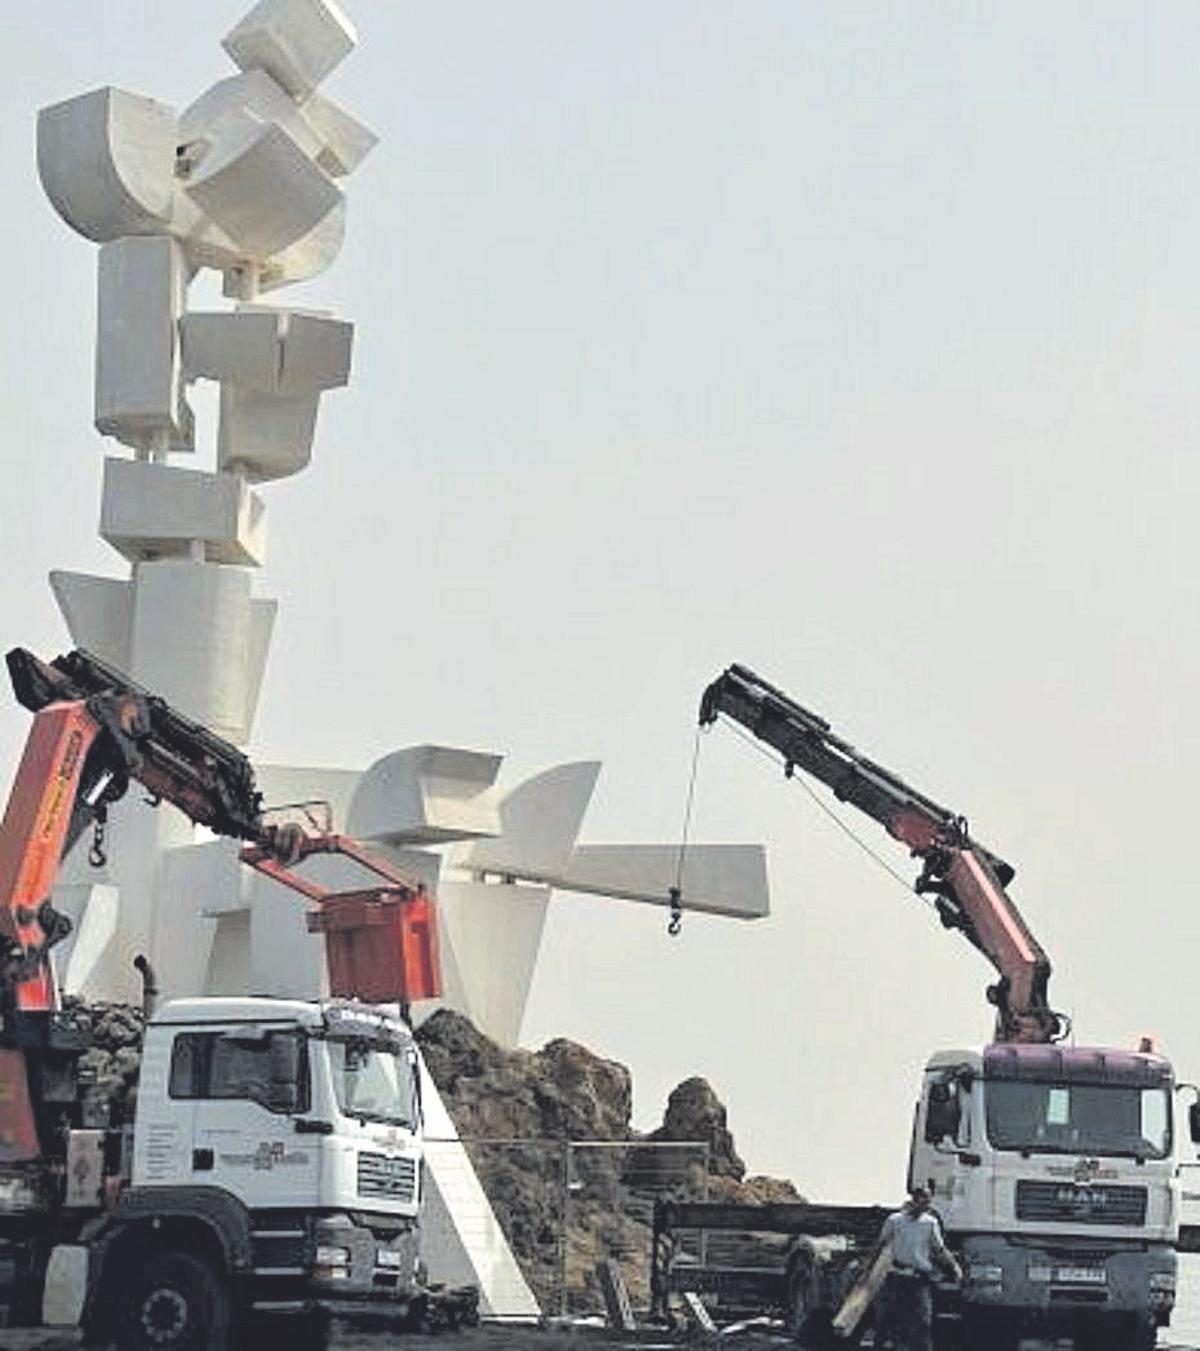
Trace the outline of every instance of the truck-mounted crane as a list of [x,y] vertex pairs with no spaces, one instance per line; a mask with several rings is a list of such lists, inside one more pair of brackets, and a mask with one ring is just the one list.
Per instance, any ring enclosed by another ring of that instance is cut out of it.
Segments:
[[[410,1028],[393,1007],[440,992],[432,899],[352,841],[276,823],[263,809],[251,766],[241,752],[88,653],[75,651],[48,664],[19,648],[6,657],[15,694],[35,715],[0,829],[0,1326],[46,1321],[83,1324],[85,1335],[123,1351],[221,1351],[256,1309],[311,1314],[286,1337],[291,1346],[310,1341],[330,1309],[402,1311],[415,1299],[423,1148],[417,1054]],[[94,862],[102,861],[105,814],[133,783],[216,833],[244,841],[242,860],[309,899],[308,928],[325,934],[331,999],[315,1002],[247,997],[174,999],[151,1013],[146,1028],[135,1113],[122,1119],[92,1093],[79,1063],[88,1044],[85,1020],[63,1004],[52,950],[71,930],[51,898],[62,859],[92,826]],[[383,885],[333,894],[291,871],[307,854],[341,852],[382,877]]]

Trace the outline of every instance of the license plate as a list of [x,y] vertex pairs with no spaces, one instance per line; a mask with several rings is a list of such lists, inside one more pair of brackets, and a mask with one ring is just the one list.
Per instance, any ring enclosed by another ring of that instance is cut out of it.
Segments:
[[1076,1284],[1098,1285],[1106,1283],[1106,1271],[1102,1268],[1068,1267],[1059,1267],[1054,1270],[1054,1278],[1056,1282]]
[[400,1268],[402,1260],[402,1255],[399,1251],[389,1250],[381,1250],[377,1252],[376,1262],[378,1266],[390,1268]]

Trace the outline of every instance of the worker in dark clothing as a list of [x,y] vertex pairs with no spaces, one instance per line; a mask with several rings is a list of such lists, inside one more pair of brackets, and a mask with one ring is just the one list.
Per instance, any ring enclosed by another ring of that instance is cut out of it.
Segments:
[[933,1312],[932,1289],[935,1267],[939,1267],[955,1282],[962,1281],[961,1267],[945,1245],[939,1218],[932,1212],[930,1191],[915,1185],[902,1209],[889,1216],[883,1226],[873,1260],[888,1247],[892,1251],[893,1263],[882,1292],[876,1330],[877,1344],[892,1346],[897,1351],[931,1351]]

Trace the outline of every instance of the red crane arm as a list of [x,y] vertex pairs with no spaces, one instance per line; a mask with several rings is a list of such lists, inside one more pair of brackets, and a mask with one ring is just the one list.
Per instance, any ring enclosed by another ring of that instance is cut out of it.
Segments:
[[70,833],[75,805],[87,757],[102,729],[80,701],[52,705],[37,715],[31,728],[0,830],[0,937],[10,948],[9,973],[15,1007],[22,1011],[50,1010],[58,1005],[52,970],[44,956],[57,929],[49,898]]
[[[409,885],[390,865],[338,835],[307,837],[297,825],[267,821],[250,764],[240,751],[85,652],[72,652],[48,664],[17,648],[6,657],[17,698],[36,714],[0,831],[0,1042],[5,1016],[53,1013],[59,1006],[48,950],[71,930],[69,922],[49,902],[61,859],[88,826],[124,793],[131,779],[217,833],[249,841],[243,860],[319,904],[308,927],[325,934],[332,989],[347,997],[406,1002],[437,997],[441,989],[434,901],[422,888]],[[308,882],[289,869],[302,858],[332,851],[381,876],[385,884],[338,894]]]
[[1014,1042],[1051,1042],[1064,1034],[1064,1019],[1049,1007],[1047,989],[1052,966],[1005,889],[1015,875],[1013,867],[970,837],[965,818],[916,790],[834,733],[826,720],[807,709],[745,667],[734,664],[705,690],[699,714],[702,725],[725,715],[781,754],[788,777],[798,768],[830,787],[838,799],[850,803],[878,822],[923,863],[915,888],[919,894],[932,894],[943,925],[960,930],[989,960],[1001,978],[987,992],[997,1011],[996,1040]]
[[144,785],[153,798],[169,801],[196,822],[274,850],[285,843],[261,819],[261,805],[250,764],[238,750],[88,654],[76,651],[47,664],[19,648],[6,656],[16,698],[35,715],[0,829],[0,1017],[53,1012],[59,1005],[48,950],[71,931],[68,919],[54,910],[49,899],[63,857],[92,822],[103,818],[108,805],[121,797],[132,779]]

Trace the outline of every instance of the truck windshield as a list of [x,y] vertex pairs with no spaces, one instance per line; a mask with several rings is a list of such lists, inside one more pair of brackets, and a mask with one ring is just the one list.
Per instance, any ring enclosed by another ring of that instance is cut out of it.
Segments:
[[994,1147],[1008,1150],[1149,1158],[1165,1158],[1170,1154],[1172,1143],[1170,1095],[1165,1088],[1140,1088],[1135,1086],[993,1081],[987,1085],[986,1106],[988,1136]]
[[365,1042],[330,1040],[328,1044],[334,1084],[339,1109],[346,1116],[415,1128],[418,1120],[418,1107],[412,1067],[406,1057]]

